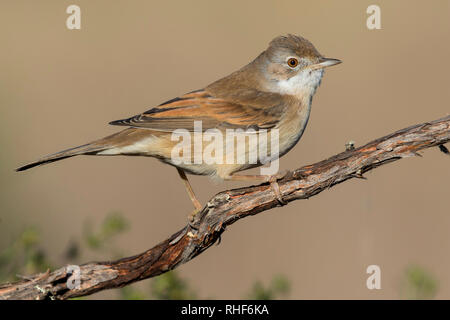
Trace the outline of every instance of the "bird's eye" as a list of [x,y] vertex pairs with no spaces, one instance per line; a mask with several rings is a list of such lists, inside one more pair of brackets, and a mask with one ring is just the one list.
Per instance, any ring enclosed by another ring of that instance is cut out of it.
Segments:
[[295,58],[289,58],[287,62],[288,66],[292,68],[295,68],[299,63],[297,59]]

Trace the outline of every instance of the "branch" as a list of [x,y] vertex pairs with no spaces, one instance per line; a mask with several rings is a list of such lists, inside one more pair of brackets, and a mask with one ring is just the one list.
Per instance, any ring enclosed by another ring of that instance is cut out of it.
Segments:
[[[270,185],[266,183],[259,185],[224,191],[215,195],[195,218],[193,222],[149,250],[137,255],[110,262],[91,262],[79,266],[79,286],[73,286],[76,273],[72,274],[66,266],[53,271],[31,276],[17,282],[0,285],[0,299],[64,299],[88,295],[106,289],[122,287],[134,282],[153,277],[174,269],[180,265],[189,261],[216,243],[228,226],[240,219],[281,205]],[[350,145],[347,150],[328,159],[289,172],[278,182],[281,194],[285,202],[309,198],[337,184],[353,178],[364,178],[363,174],[379,166],[407,157],[420,156],[418,152],[423,149],[438,146],[444,153],[449,151],[442,145],[450,140],[450,115],[437,120],[409,127],[373,141],[356,149]]]

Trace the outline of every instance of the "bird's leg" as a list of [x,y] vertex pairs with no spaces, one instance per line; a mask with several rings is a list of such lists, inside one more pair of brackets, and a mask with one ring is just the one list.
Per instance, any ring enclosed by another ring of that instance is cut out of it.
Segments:
[[277,181],[283,178],[286,174],[286,172],[282,173],[279,173],[275,175],[240,175],[234,174],[226,178],[225,179],[225,180],[234,181],[254,181],[269,182],[273,191],[274,191],[276,198],[279,202],[282,206],[283,205],[287,204],[287,202],[283,200],[278,183]]
[[185,173],[182,169],[178,168],[177,169],[177,170],[186,188],[188,194],[195,208],[193,212],[189,215],[189,221],[193,221],[194,216],[199,212],[200,212],[203,207],[197,198],[189,181]]

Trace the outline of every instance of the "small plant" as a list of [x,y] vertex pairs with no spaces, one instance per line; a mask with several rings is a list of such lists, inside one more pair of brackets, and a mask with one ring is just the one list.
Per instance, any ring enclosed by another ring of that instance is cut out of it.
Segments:
[[436,294],[438,289],[438,285],[437,281],[432,274],[423,268],[417,265],[413,265],[408,267],[405,271],[402,286],[402,295],[407,299],[421,300],[424,299],[433,299]]
[[39,230],[34,227],[27,227],[19,235],[7,248],[0,253],[0,281],[12,281],[18,276],[26,274],[32,274],[45,271],[51,267],[51,263],[48,261],[46,253],[40,246],[41,239]]
[[272,280],[270,284],[266,287],[259,281],[255,282],[248,296],[249,299],[260,300],[271,300],[285,298],[287,297],[290,291],[290,284],[288,280],[285,276],[281,275],[276,275]]

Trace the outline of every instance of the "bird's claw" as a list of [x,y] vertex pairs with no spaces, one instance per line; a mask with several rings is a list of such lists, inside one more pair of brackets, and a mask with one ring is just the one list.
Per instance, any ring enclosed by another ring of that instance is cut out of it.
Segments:
[[282,172],[275,175],[269,176],[268,180],[277,200],[282,206],[287,204],[287,202],[283,199],[278,182],[277,181],[283,178],[288,173],[286,172]]
[[188,223],[191,228],[195,230],[199,229],[193,224],[196,215],[202,211],[202,208],[196,208],[189,214],[188,219]]

